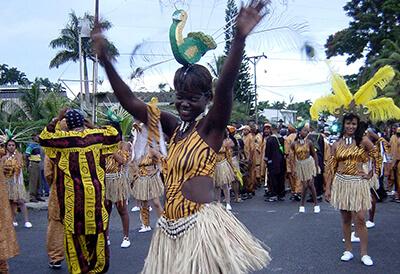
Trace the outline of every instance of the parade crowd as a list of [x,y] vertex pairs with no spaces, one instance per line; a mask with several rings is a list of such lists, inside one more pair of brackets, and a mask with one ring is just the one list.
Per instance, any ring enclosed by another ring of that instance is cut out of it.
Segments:
[[[122,223],[121,248],[129,248],[131,244],[129,225],[128,199],[139,208],[142,225],[139,232],[144,233],[152,230],[150,218],[151,207],[158,218],[142,272],[146,274],[174,273],[247,273],[264,269],[271,261],[269,247],[254,236],[231,212],[236,204],[255,197],[257,188],[265,188],[265,201],[278,203],[288,198],[299,204],[298,211],[300,215],[310,210],[316,214],[320,213],[319,201],[326,199],[341,215],[345,249],[340,258],[344,263],[353,259],[352,242],[360,241],[360,260],[366,266],[373,266],[373,260],[368,254],[368,238],[367,227],[374,227],[375,204],[390,195],[393,201],[399,202],[400,165],[400,128],[395,124],[380,131],[377,123],[395,119],[400,120],[400,111],[390,99],[383,98],[392,111],[382,110],[379,104],[369,104],[370,99],[376,97],[376,87],[383,88],[394,76],[394,70],[388,66],[377,72],[378,78],[352,95],[341,77],[334,75],[332,81],[334,105],[324,99],[315,101],[310,112],[313,122],[299,119],[292,125],[281,121],[259,125],[253,122],[243,125],[230,123],[233,104],[233,88],[240,66],[247,36],[268,12],[269,1],[253,0],[241,8],[235,21],[236,31],[219,77],[215,84],[208,69],[195,63],[203,56],[194,56],[202,47],[216,48],[215,41],[201,33],[193,33],[191,39],[180,41],[175,32],[170,32],[171,47],[175,58],[182,65],[174,75],[175,105],[179,117],[159,109],[155,97],[148,104],[137,98],[115,69],[99,25],[92,32],[93,49],[105,71],[120,105],[129,115],[122,117],[112,108],[106,111],[108,122],[104,125],[93,125],[80,109],[64,108],[40,133],[32,135],[33,142],[22,152],[17,138],[8,129],[2,139],[0,175],[0,273],[8,273],[8,260],[20,252],[13,226],[19,225],[18,211],[23,212],[24,226],[28,229],[35,225],[34,219],[30,222],[25,202],[41,202],[43,193],[49,193],[47,247],[50,268],[58,269],[65,258],[69,273],[107,273],[110,262],[109,216],[113,208],[117,209]],[[336,117],[341,126],[336,132],[331,132],[319,115],[328,112]],[[173,13],[174,24],[186,19],[187,15],[182,9]],[[24,186],[24,167],[28,169],[29,195]],[[131,128],[122,127],[123,119],[135,119]],[[183,52],[178,46],[185,41],[193,43]],[[49,189],[40,187],[41,181],[49,184]],[[311,210],[306,205],[307,199],[314,203]],[[340,115],[337,109],[344,110]]]

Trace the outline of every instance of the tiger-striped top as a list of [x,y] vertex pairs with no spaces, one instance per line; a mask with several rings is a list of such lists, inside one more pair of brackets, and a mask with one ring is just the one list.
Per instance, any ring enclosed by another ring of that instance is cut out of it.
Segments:
[[[344,142],[338,143],[338,145],[334,154],[330,158],[328,162],[328,168],[331,175],[335,174],[338,166],[338,163],[343,162],[343,167],[340,173],[347,175],[358,175],[359,171],[357,166],[361,163],[365,163],[369,161],[371,155],[369,155],[367,151],[361,146],[357,146],[355,142],[349,146],[344,144]],[[370,154],[373,154],[372,150]]]
[[197,131],[197,124],[193,130],[187,137],[175,142],[176,130],[171,139],[166,163],[166,167],[164,170],[164,175],[166,187],[166,198],[163,216],[170,220],[176,220],[183,217],[187,217],[195,213],[201,208],[202,204],[191,201],[185,198],[182,193],[183,183],[197,176],[208,176],[212,178],[216,162],[216,153],[200,136]]

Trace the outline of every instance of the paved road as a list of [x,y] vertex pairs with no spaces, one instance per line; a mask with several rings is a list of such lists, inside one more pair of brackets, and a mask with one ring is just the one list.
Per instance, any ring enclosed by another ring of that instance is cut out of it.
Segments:
[[[343,263],[339,259],[343,250],[342,237],[340,223],[340,214],[324,202],[321,206],[321,214],[313,214],[311,204],[307,204],[306,213],[301,215],[297,213],[298,203],[290,201],[271,203],[265,203],[260,190],[255,197],[240,204],[233,204],[233,212],[256,236],[270,247],[273,260],[267,268],[257,273],[368,273],[400,273],[398,261],[400,241],[399,233],[400,221],[400,204],[388,202],[378,204],[375,228],[369,230],[369,253],[376,264],[372,267],[365,267],[360,263],[359,244],[354,244],[354,251],[355,257],[351,262]],[[41,210],[31,210],[30,212],[33,228],[29,230],[22,227],[17,227],[18,240],[21,248],[21,254],[10,260],[10,267],[11,273],[23,274],[30,273],[36,274],[59,273],[67,273],[65,263],[62,269],[57,271],[48,269],[45,245],[47,219],[47,211]],[[151,238],[151,233],[137,233],[140,224],[138,213],[130,213],[131,219],[131,238],[134,244],[128,249],[121,249],[119,246],[122,239],[120,221],[115,209],[111,218],[111,262],[109,272],[113,274],[138,273],[142,268]],[[152,215],[152,225],[156,220]]]

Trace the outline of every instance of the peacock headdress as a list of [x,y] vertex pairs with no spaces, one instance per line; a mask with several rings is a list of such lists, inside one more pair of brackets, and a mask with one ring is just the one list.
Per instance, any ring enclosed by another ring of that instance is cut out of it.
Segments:
[[185,66],[198,62],[204,54],[208,51],[217,47],[216,43],[212,37],[202,32],[192,32],[188,33],[187,37],[183,38],[183,30],[187,20],[188,15],[186,11],[182,10],[176,10],[172,16],[172,23],[170,27],[169,34],[170,43],[173,54],[176,60],[181,64]]
[[111,103],[110,103],[105,112],[103,112],[99,111],[99,120],[108,121],[114,122],[119,124],[121,129],[122,135],[127,138],[129,134],[130,134],[133,122],[133,117],[124,109],[119,104],[117,105],[111,105]]
[[395,73],[392,67],[387,65],[379,69],[372,78],[359,88],[357,92],[353,95],[350,91],[344,79],[336,73],[332,72],[331,82],[332,86],[332,94],[320,98],[316,100],[310,109],[311,120],[317,120],[319,116],[322,112],[328,112],[332,115],[340,119],[346,114],[351,113],[358,115],[360,119],[365,121],[369,120],[373,122],[384,121],[392,119],[400,119],[400,109],[394,103],[392,98],[385,97],[375,98],[379,95],[377,89],[381,90],[392,80],[395,75]]

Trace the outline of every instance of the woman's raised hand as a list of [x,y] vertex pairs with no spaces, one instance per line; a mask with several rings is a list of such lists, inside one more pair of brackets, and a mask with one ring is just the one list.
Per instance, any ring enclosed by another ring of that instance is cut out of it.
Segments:
[[236,19],[236,37],[243,39],[245,39],[254,28],[262,19],[268,12],[267,5],[271,2],[268,0],[251,0],[246,6],[242,6]]
[[100,25],[96,24],[93,29],[91,33],[92,45],[93,49],[97,55],[100,60],[105,60],[103,59],[108,57],[107,50],[106,41],[102,32]]

